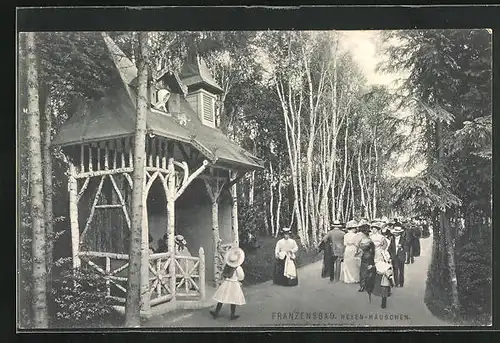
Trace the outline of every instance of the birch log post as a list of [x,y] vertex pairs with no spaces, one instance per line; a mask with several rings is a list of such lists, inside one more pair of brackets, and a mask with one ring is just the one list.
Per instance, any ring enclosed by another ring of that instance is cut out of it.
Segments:
[[199,252],[199,259],[200,257],[199,264],[199,273],[200,279],[199,277],[200,289],[200,293],[201,301],[204,302],[206,301],[206,289],[205,272],[206,268],[205,263],[205,256],[203,247],[200,247]]
[[213,262],[214,266],[213,273],[213,277],[214,285],[217,286],[220,280],[220,271],[219,264],[220,258],[219,254],[220,246],[220,235],[218,222],[219,214],[219,193],[218,184],[212,185],[212,180],[207,179],[203,179],[206,187],[207,192],[211,200],[212,208],[212,224],[213,244],[214,258]]
[[[234,246],[239,246],[239,239],[238,216],[238,207],[237,188],[237,184],[236,182],[231,186],[230,190],[232,202],[232,206],[231,215],[232,224],[233,242]],[[233,178],[237,177],[236,173],[232,172],[231,178],[234,179]]]
[[220,279],[219,263],[220,257],[219,258],[220,239],[220,234],[218,222],[219,212],[219,208],[218,199],[214,199],[212,202],[212,229],[213,233],[214,255],[214,280],[217,286]]
[[72,255],[73,268],[77,268],[80,266],[79,249],[80,240],[79,223],[78,213],[77,184],[77,179],[75,178],[76,170],[75,166],[70,162],[69,167],[70,174],[68,182],[69,200],[70,230],[71,228]]
[[30,181],[31,179],[30,192],[30,212],[32,220],[32,268],[33,282],[32,297],[33,311],[34,317],[33,319],[35,328],[46,328],[48,325],[46,283],[46,245],[44,211],[44,205],[42,171],[42,159],[39,104],[39,85],[36,52],[35,32],[28,32],[26,39],[26,50],[28,101],[28,107],[25,113],[28,123],[29,161]]
[[167,222],[168,228],[167,226],[168,239],[167,243],[168,251],[172,253],[171,257],[172,259],[169,266],[170,281],[170,285],[172,296],[173,301],[177,300],[176,299],[176,274],[175,255],[174,251],[175,247],[175,204],[176,182],[175,169],[174,165],[173,158],[169,158],[168,163],[167,186],[167,215],[168,217]]
[[[147,312],[151,309],[150,301],[149,269],[149,231],[148,222],[147,199],[149,191],[146,186],[147,180],[144,174],[143,182],[143,195],[142,218],[141,250],[141,279],[140,286],[141,306],[141,310]],[[145,168],[143,173],[146,174]]]
[[138,84],[137,89],[136,116],[134,137],[135,141],[133,147],[135,150],[133,155],[131,148],[129,151],[129,160],[131,167],[133,164],[132,217],[129,254],[129,261],[125,316],[125,326],[130,327],[140,327],[141,287],[142,239],[143,209],[143,196],[145,160],[146,117],[148,108],[147,95],[147,90],[148,70],[147,66],[148,50],[147,45],[148,33],[144,31],[139,33]]

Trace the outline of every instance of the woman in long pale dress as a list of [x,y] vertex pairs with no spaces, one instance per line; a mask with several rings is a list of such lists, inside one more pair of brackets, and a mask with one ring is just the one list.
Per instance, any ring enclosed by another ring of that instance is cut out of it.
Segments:
[[215,311],[210,311],[210,313],[214,319],[218,317],[223,304],[230,304],[231,315],[230,319],[233,320],[238,318],[239,316],[235,314],[236,306],[247,304],[241,287],[241,282],[245,276],[244,272],[241,266],[245,257],[244,251],[240,248],[234,247],[227,252],[225,256],[225,266],[222,273],[224,280],[215,293],[213,298],[217,303]]
[[298,277],[295,265],[296,254],[298,250],[298,245],[290,236],[290,228],[282,228],[283,238],[278,241],[275,247],[275,256],[276,260],[273,281],[274,284],[285,286],[298,286]]
[[343,275],[342,280],[346,283],[358,283],[360,274],[360,259],[358,255],[359,241],[359,237],[356,233],[356,229],[359,224],[354,220],[347,222],[346,227],[348,231],[344,236],[344,246],[345,246],[342,270]]

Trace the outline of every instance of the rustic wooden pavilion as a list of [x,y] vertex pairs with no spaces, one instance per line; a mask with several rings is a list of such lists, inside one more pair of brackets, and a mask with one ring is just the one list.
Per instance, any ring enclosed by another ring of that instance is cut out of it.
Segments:
[[[157,305],[167,303],[181,306],[183,302],[205,302],[205,283],[211,281],[216,285],[220,280],[223,254],[231,247],[238,244],[237,183],[246,172],[262,168],[262,161],[229,140],[217,126],[216,116],[218,97],[222,90],[213,79],[203,60],[194,54],[189,57],[180,75],[168,72],[151,76],[149,88],[150,106],[147,115],[147,122],[143,228],[142,234],[141,309],[146,315]],[[129,233],[131,226],[131,200],[136,103],[137,69],[108,35],[102,35],[116,70],[116,87],[100,100],[82,101],[55,138],[53,144],[61,147],[69,163],[69,206],[71,229],[73,266],[92,268],[106,279],[108,296],[122,306],[126,297]],[[179,234],[185,237],[191,256],[176,254],[174,237]],[[150,253],[149,247],[161,241],[164,236],[168,240],[166,252]]]

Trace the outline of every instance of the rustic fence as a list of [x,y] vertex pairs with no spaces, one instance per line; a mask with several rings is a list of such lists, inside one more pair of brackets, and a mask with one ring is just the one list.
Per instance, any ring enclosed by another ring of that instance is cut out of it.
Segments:
[[[204,301],[206,297],[205,286],[205,257],[203,248],[199,248],[199,257],[176,255],[173,259],[171,252],[152,254],[149,257],[149,288],[150,306],[154,306],[174,299],[183,300],[197,300]],[[106,281],[106,287],[107,297],[114,300],[122,305],[125,304],[127,288],[129,257],[125,254],[89,251],[83,251],[78,253],[81,261],[94,270],[97,274],[102,276]],[[175,275],[174,279],[171,275]]]

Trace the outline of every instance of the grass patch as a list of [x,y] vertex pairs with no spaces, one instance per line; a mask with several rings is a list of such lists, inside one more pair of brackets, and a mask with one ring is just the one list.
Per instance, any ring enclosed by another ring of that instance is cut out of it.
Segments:
[[[245,272],[245,278],[243,282],[244,285],[253,285],[271,280],[273,276],[275,259],[274,254],[277,239],[273,237],[266,236],[258,238],[257,247],[253,249],[244,248],[246,256],[245,261],[242,266]],[[311,263],[318,261],[322,259],[322,254],[318,254],[316,249],[308,249],[302,246],[298,241],[299,247],[296,263],[297,267],[302,267]]]

